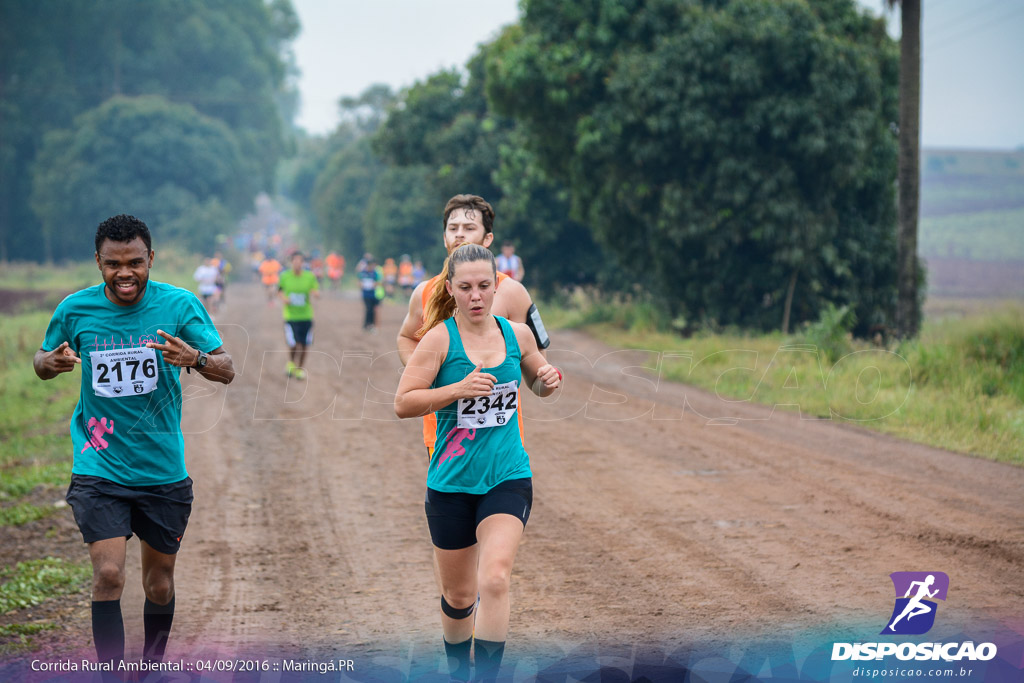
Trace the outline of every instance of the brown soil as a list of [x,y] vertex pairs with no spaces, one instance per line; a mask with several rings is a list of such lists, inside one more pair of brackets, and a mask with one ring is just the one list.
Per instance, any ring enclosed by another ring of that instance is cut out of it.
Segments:
[[9,313],[14,314],[27,311],[54,308],[69,292],[49,290],[0,289],[0,313]]
[[[900,441],[848,425],[808,419],[762,406],[724,402],[707,392],[652,379],[639,352],[616,352],[576,332],[558,332],[550,357],[566,371],[566,385],[556,400],[524,399],[527,444],[534,470],[535,506],[514,570],[510,640],[520,647],[646,644],[668,649],[694,642],[726,641],[740,633],[781,639],[816,629],[844,629],[863,641],[879,633],[893,606],[893,571],[944,571],[951,577],[950,594],[932,634],[1019,627],[1024,608],[1024,469]],[[306,383],[287,380],[280,309],[268,306],[257,288],[235,287],[217,322],[239,374],[227,389],[187,376],[184,418],[188,464],[197,500],[177,566],[177,613],[168,657],[357,651],[402,656],[439,650],[438,600],[423,509],[425,457],[418,420],[397,421],[390,406],[400,367],[393,343],[404,307],[384,305],[380,335],[362,333],[359,300],[326,296],[317,304],[316,340]],[[141,591],[134,543],[124,600],[130,656],[141,649]],[[84,603],[77,618],[78,645],[87,648],[90,640]]]

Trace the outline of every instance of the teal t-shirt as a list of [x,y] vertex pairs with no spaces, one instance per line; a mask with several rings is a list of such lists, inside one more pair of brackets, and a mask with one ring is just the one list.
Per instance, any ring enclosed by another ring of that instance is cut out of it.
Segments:
[[184,442],[180,426],[182,401],[178,367],[165,363],[160,351],[144,347],[147,342],[165,342],[156,332],[158,328],[207,353],[221,346],[222,340],[205,309],[194,293],[150,279],[142,299],[132,306],[118,306],[106,298],[103,283],[71,294],[59,304],[49,324],[42,347],[49,352],[66,340],[81,359],[81,392],[70,426],[74,459],[72,473],[105,478],[127,486],[146,486],[173,483],[188,477],[184,460]]
[[[505,339],[505,358],[500,365],[480,370],[496,376],[495,390],[487,397],[455,401],[437,412],[436,444],[428,470],[427,486],[437,491],[483,494],[504,481],[532,477],[528,455],[523,445],[518,423],[518,388],[521,381],[521,352],[512,327],[505,318],[494,316]],[[444,321],[450,338],[448,351],[431,388],[449,385],[463,380],[476,366],[466,355],[454,317]]]
[[311,292],[318,289],[318,283],[315,276],[311,271],[304,270],[297,276],[293,270],[289,269],[281,273],[279,283],[279,290],[285,294],[288,301],[283,307],[284,321],[304,321],[313,319],[313,309],[311,301]]

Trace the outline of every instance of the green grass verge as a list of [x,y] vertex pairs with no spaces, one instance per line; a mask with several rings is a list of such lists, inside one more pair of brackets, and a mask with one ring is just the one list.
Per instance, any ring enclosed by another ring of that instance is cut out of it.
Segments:
[[647,304],[577,302],[573,309],[545,305],[545,319],[551,327],[580,327],[613,347],[652,350],[662,353],[661,376],[706,389],[726,400],[758,403],[801,412],[804,416],[844,421],[925,444],[1024,465],[1024,313],[1021,305],[963,320],[926,321],[920,339],[890,348],[879,348],[813,325],[795,335],[699,334],[687,339],[660,330],[672,326]]
[[46,558],[21,562],[14,566],[0,569],[0,614],[5,614],[15,610],[33,607],[50,598],[78,592],[84,588],[92,575],[91,567],[86,563],[74,563],[55,558]]
[[20,503],[9,507],[0,507],[0,527],[5,526],[19,526],[46,517],[55,513],[58,508],[53,505],[39,506],[28,503]]
[[57,624],[49,621],[20,624],[11,624],[0,627],[0,657],[6,657],[35,650],[35,643],[32,636],[42,632],[60,628]]
[[[29,262],[6,262],[0,272],[0,289],[64,292],[71,292],[101,283],[102,277],[95,261],[85,257],[82,261],[59,264],[44,264]],[[191,276],[200,261],[200,257],[184,253],[173,248],[155,249],[154,265],[149,276],[155,280],[165,282],[188,289],[193,289],[195,284]]]
[[62,462],[70,462],[70,440],[68,425],[80,391],[78,370],[44,382],[36,376],[32,366],[32,357],[41,344],[50,315],[47,311],[5,317],[0,334],[0,386],[5,387],[0,405],[0,469],[3,473],[0,495],[16,496],[25,494],[24,486],[34,479],[32,486],[42,483],[57,482],[60,471],[52,466]]
[[4,389],[0,404],[0,501],[0,526],[19,525],[50,515],[57,509],[51,506],[37,506],[21,499],[38,488],[63,489],[69,481],[72,459],[68,424],[80,392],[78,371],[44,382],[36,376],[32,367],[32,357],[40,345],[50,316],[50,312],[37,312],[4,317],[4,324],[0,330],[0,384]]

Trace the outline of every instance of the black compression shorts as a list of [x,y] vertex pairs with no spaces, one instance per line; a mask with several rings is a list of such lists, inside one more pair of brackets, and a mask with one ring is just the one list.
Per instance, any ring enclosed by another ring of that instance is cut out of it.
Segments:
[[531,511],[533,494],[531,477],[504,481],[484,494],[454,493],[441,492],[427,487],[425,509],[432,542],[437,548],[451,550],[469,547],[477,543],[476,530],[482,519],[495,514],[509,514],[519,519],[525,527]]

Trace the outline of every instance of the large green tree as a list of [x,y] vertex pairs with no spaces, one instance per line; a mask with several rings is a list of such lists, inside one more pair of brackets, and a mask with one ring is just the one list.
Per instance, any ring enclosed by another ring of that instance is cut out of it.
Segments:
[[774,327],[814,317],[826,301],[852,304],[863,327],[889,322],[895,297],[894,192],[896,146],[890,129],[896,118],[896,50],[881,22],[858,10],[852,0],[728,0],[683,3],[672,0],[526,0],[520,30],[509,32],[504,49],[491,51],[488,61],[487,91],[498,112],[515,117],[525,128],[531,153],[549,176],[571,188],[573,216],[594,228],[602,243],[637,283],[659,297],[673,314],[713,323]]
[[321,173],[317,176],[311,196],[313,213],[325,246],[331,249],[339,249],[350,257],[355,257],[364,251],[364,230],[366,209],[385,167],[371,149],[369,139],[363,138],[350,143],[331,156]]
[[384,124],[374,138],[375,149],[388,164],[399,166],[426,166],[430,172],[428,179],[433,193],[442,207],[448,198],[459,193],[477,194],[493,202],[500,193],[491,176],[498,166],[498,145],[511,128],[511,121],[498,118],[489,111],[483,87],[482,58],[478,55],[469,63],[470,71],[467,76],[454,69],[440,71],[400,93],[401,106],[392,108]]
[[310,220],[316,240],[331,249],[339,249],[353,258],[364,252],[365,214],[379,178],[386,167],[371,147],[371,139],[384,120],[395,96],[387,85],[374,84],[355,97],[345,96],[339,102],[340,124],[328,138],[306,146],[307,153],[289,187],[288,193],[294,201],[310,206]]
[[110,97],[155,94],[174,102],[189,104],[204,115],[221,120],[232,129],[253,188],[270,189],[277,163],[287,149],[283,118],[294,110],[294,67],[290,68],[288,43],[298,32],[298,22],[288,0],[239,0],[211,2],[200,0],[98,0],[86,3],[69,0],[38,2],[0,0],[0,106],[5,134],[0,138],[0,258],[30,257],[34,251],[23,235],[33,233],[40,220],[29,208],[31,166],[47,132],[69,128],[76,115],[97,107]]
[[75,119],[72,129],[49,132],[35,162],[31,204],[42,221],[43,255],[47,260],[80,257],[91,252],[95,226],[109,215],[131,213],[162,229],[165,243],[174,239],[197,251],[209,247],[212,236],[230,229],[225,217],[242,215],[255,189],[237,139],[224,122],[198,113],[191,105],[174,104],[154,95],[134,98],[116,97]]
[[429,179],[430,169],[423,165],[394,167],[385,169],[378,178],[364,215],[363,236],[365,248],[376,256],[379,263],[389,257],[397,259],[403,252],[422,259],[428,267],[439,269],[445,255],[441,240],[442,230],[440,216],[441,210],[429,189]]
[[[389,165],[417,169],[436,208],[429,224],[429,241],[440,244],[441,210],[448,198],[459,193],[477,194],[488,200],[496,209],[495,234],[499,244],[508,239],[517,244],[517,252],[528,266],[527,285],[536,292],[550,293],[562,285],[594,282],[600,269],[606,266],[588,229],[569,218],[568,190],[537,167],[534,157],[523,146],[523,137],[515,121],[494,111],[486,98],[487,60],[489,52],[506,48],[504,39],[482,46],[467,64],[465,74],[455,70],[440,71],[400,93],[400,105],[393,108],[374,140],[375,148]],[[575,258],[564,258],[570,251]]]

